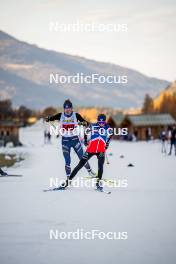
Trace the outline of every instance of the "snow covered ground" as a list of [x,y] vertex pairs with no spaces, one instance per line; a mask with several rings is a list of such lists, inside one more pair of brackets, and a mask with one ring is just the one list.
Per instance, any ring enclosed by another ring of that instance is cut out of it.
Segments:
[[[109,155],[110,165],[105,165],[104,178],[128,179],[128,188],[105,188],[112,191],[111,195],[96,192],[91,188],[72,188],[68,191],[48,192],[44,193],[43,189],[49,188],[50,177],[64,179],[64,161],[61,149],[60,140],[53,139],[51,145],[44,145],[42,124],[38,123],[32,127],[21,129],[20,139],[24,144],[23,148],[6,149],[6,153],[17,152],[26,152],[26,160],[7,171],[25,175],[21,178],[0,178],[0,206],[1,210],[0,221],[0,264],[22,264],[26,263],[41,264],[57,263],[66,264],[99,263],[104,264],[108,263],[115,264],[137,263],[156,264],[175,263],[176,255],[175,247],[176,243],[176,208],[175,204],[176,198],[176,157],[161,154],[161,148],[160,143],[152,143],[140,142],[134,143],[112,142],[109,150],[113,155]],[[98,239],[92,240],[70,240],[50,239],[50,230],[57,230],[61,232],[75,231],[78,229],[85,231],[98,230],[105,232],[127,232],[128,236],[127,240],[102,240]],[[82,168],[77,177],[87,176],[86,170]],[[77,164],[78,160],[76,155],[72,152],[73,166]],[[90,162],[95,171],[97,165],[94,157]],[[134,163],[135,167],[126,167],[130,163]],[[123,154],[124,158],[119,157]]]

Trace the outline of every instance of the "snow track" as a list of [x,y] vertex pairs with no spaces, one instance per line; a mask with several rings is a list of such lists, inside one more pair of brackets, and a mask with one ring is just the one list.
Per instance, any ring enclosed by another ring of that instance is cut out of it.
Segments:
[[[112,191],[112,195],[102,195],[92,189],[80,188],[72,188],[68,191],[43,193],[43,189],[49,188],[50,177],[57,177],[62,180],[65,174],[64,169],[64,161],[61,150],[60,141],[53,139],[51,145],[43,145],[43,139],[42,122],[35,126],[21,130],[21,141],[25,143],[24,147],[7,151],[23,151],[27,153],[27,158],[19,166],[9,169],[10,173],[23,174],[22,178],[0,178],[0,206],[1,210],[0,221],[0,263],[5,264],[57,264],[80,264],[85,263],[118,264],[140,263],[145,264],[174,264],[176,257],[175,245],[176,241],[175,233],[176,213],[175,203],[176,199],[176,156],[169,157],[161,154],[159,143],[148,143],[144,142],[130,143],[112,142],[109,151],[114,154],[109,157],[111,165],[105,165],[104,178],[128,179],[128,188],[109,188],[108,191]],[[85,231],[98,230],[105,232],[128,232],[128,240],[102,240],[98,239],[92,240],[68,240],[50,239],[50,230],[67,231],[75,231],[80,228]],[[72,167],[78,163],[77,155],[72,155],[73,162]],[[79,171],[78,177],[86,176],[86,169]],[[97,161],[95,157],[90,162],[95,170]],[[134,168],[126,167],[130,163],[134,163]],[[124,159],[119,158],[123,153]]]

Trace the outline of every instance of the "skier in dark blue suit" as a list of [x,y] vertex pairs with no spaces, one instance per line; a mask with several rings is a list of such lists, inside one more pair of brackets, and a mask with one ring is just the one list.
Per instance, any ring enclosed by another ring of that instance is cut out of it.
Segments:
[[[66,100],[63,105],[64,111],[63,113],[59,113],[53,116],[50,116],[46,118],[47,123],[48,122],[58,120],[56,121],[60,121],[61,125],[61,126],[65,131],[64,135],[62,135],[62,149],[65,161],[65,166],[66,176],[69,177],[71,173],[71,155],[70,157],[71,148],[73,148],[80,159],[81,159],[84,153],[83,148],[82,146],[78,135],[74,135],[72,132],[76,127],[78,124],[78,122],[80,122],[88,124],[88,122],[79,114],[75,112],[73,112],[73,108],[72,104],[70,100]],[[88,162],[84,165],[88,172],[90,176],[94,176],[96,175],[92,170]]]

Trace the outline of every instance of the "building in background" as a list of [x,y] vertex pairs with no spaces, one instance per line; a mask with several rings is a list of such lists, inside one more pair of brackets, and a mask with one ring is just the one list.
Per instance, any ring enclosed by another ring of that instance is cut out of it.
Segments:
[[[108,122],[109,123],[111,127],[118,128],[124,128],[124,127],[128,128],[128,137],[123,137],[123,140],[124,139],[132,140],[134,136],[137,140],[147,140],[160,138],[159,137],[163,129],[167,130],[169,126],[173,126],[176,122],[173,117],[169,114],[150,114],[130,115],[121,115],[117,114],[117,115],[109,117]],[[118,136],[114,137],[118,139],[121,138]]]
[[20,146],[21,144],[19,140],[19,127],[21,126],[20,124],[13,121],[0,121],[0,146],[6,146],[7,143],[12,142],[14,146]]

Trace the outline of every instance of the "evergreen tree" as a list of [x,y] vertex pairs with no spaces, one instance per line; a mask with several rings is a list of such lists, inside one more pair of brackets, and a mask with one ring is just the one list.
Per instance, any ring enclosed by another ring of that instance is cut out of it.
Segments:
[[144,100],[143,106],[142,109],[142,113],[146,114],[153,113],[154,113],[154,108],[153,101],[152,97],[148,94],[146,94]]

